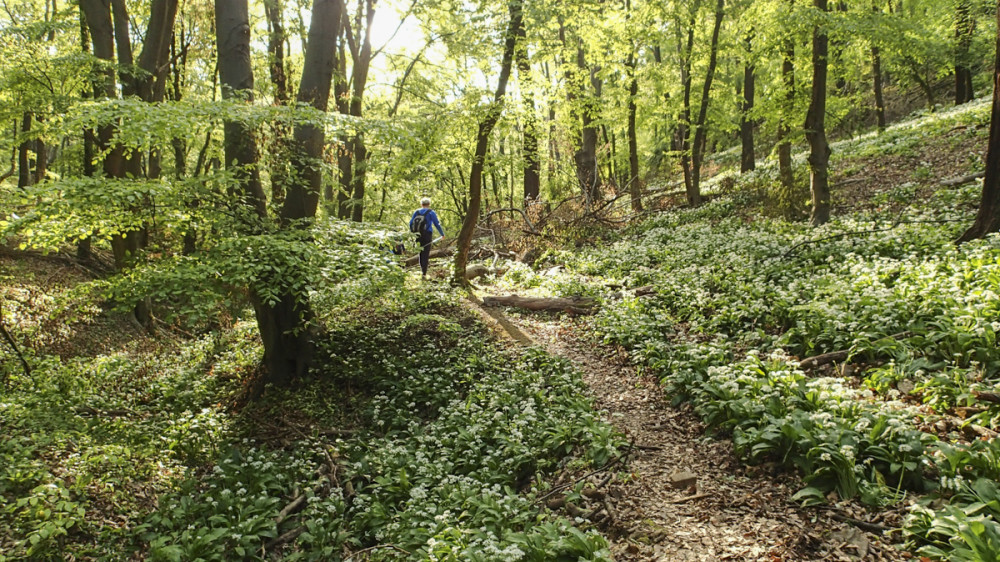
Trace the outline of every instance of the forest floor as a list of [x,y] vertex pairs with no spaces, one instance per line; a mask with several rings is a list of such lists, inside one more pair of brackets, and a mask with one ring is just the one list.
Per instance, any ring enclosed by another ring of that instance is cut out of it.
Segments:
[[688,407],[672,407],[657,380],[637,372],[622,352],[586,340],[576,318],[545,313],[505,315],[499,308],[483,308],[511,338],[523,344],[540,346],[551,354],[569,360],[581,372],[597,408],[605,418],[634,445],[623,472],[606,484],[606,508],[612,515],[601,520],[601,528],[611,544],[615,559],[621,561],[800,561],[903,560],[909,558],[873,529],[898,526],[898,515],[886,512],[879,523],[865,521],[862,507],[841,504],[822,509],[801,508],[790,499],[800,485],[798,479],[771,466],[747,467],[735,456],[731,440],[707,436],[705,427]]

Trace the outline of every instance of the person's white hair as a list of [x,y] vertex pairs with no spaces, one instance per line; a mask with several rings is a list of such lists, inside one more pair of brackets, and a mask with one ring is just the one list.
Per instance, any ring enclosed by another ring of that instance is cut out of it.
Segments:
[[428,206],[432,203],[431,202],[430,198],[425,197],[420,200],[420,204],[423,206]]

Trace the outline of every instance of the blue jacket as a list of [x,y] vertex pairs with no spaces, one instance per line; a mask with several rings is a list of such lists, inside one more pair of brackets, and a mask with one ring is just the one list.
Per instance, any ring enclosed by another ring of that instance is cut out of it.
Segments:
[[416,210],[413,214],[410,221],[410,226],[412,229],[413,221],[417,215],[425,215],[425,219],[424,224],[427,231],[433,233],[433,227],[436,227],[441,236],[445,236],[437,216],[433,210],[420,208]]

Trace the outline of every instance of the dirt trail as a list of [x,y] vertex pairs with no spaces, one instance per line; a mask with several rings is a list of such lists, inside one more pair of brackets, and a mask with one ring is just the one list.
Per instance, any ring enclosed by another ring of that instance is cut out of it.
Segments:
[[[606,491],[614,521],[604,520],[601,524],[618,561],[707,561],[904,560],[905,556],[876,534],[865,532],[841,520],[856,513],[843,506],[834,511],[800,508],[788,500],[800,485],[791,476],[774,473],[771,468],[745,467],[738,461],[728,440],[706,438],[704,428],[692,412],[671,407],[655,379],[637,375],[634,368],[619,359],[600,355],[602,350],[579,338],[571,323],[561,322],[551,316],[507,316],[495,309],[480,309],[502,325],[509,324],[554,355],[570,359],[581,371],[599,410],[603,411],[607,420],[637,444],[637,453],[628,463],[629,478],[612,482]],[[696,477],[695,486],[676,490],[673,482],[681,471]]]

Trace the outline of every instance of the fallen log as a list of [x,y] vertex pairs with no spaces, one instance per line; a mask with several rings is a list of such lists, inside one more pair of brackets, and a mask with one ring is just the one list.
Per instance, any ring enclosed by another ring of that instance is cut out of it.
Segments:
[[534,311],[568,311],[583,314],[591,313],[595,303],[594,299],[581,297],[557,298],[522,297],[515,295],[496,297],[483,297],[484,306],[507,306]]
[[965,184],[974,180],[983,178],[986,172],[982,171],[971,174],[955,178],[952,178],[940,181],[939,185],[947,187],[953,187]]
[[[435,249],[430,252],[429,259],[435,259],[453,256],[454,252],[451,248],[442,248],[440,249]],[[406,267],[412,267],[419,264],[419,255],[415,255],[406,259],[404,263]]]
[[850,355],[850,350],[840,350],[819,355],[802,360],[799,365],[799,369],[807,370],[836,362],[843,362]]

